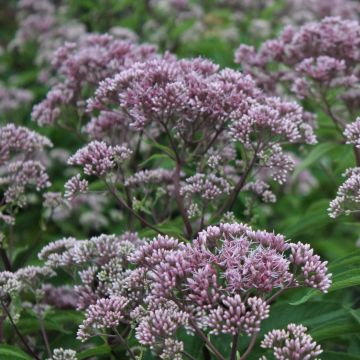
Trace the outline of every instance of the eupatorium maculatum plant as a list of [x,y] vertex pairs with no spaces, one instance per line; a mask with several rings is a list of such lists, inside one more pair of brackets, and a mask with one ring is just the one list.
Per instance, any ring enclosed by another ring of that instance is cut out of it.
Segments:
[[[360,201],[360,108],[359,95],[360,27],[358,19],[359,4],[355,1],[193,0],[149,1],[23,0],[4,6],[6,34],[0,36],[0,73],[4,75],[0,91],[0,358],[20,360],[113,360],[118,359],[261,360],[360,359],[358,294],[355,286],[360,285],[359,255],[354,246],[358,224],[343,222],[337,217],[344,213],[357,217]],[[234,65],[232,44],[239,43]],[[338,187],[344,172],[346,181]]]

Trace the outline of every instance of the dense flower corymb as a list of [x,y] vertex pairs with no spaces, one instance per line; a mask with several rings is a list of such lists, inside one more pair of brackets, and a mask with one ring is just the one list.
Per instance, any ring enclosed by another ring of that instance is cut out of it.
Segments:
[[32,114],[32,118],[40,125],[50,125],[58,121],[62,111],[61,109],[63,105],[69,107],[73,104],[78,103],[84,100],[84,92],[98,85],[100,81],[126,67],[130,64],[156,56],[156,47],[148,45],[136,45],[128,41],[119,39],[108,34],[101,35],[97,34],[85,34],[76,42],[69,42],[60,47],[55,53],[52,60],[52,64],[58,75],[57,81],[48,93],[46,99],[34,107]]
[[274,355],[277,360],[296,359],[318,359],[317,357],[323,352],[320,346],[313,340],[311,336],[306,333],[307,328],[301,325],[289,324],[286,330],[273,330],[266,334],[264,339],[261,343],[261,347],[272,350]]
[[[236,61],[241,64],[247,73],[251,73],[260,85],[273,92],[278,81],[290,82],[295,92],[301,97],[310,95],[314,84],[322,84],[331,87],[355,84],[357,77],[355,67],[359,57],[360,25],[355,21],[345,20],[338,18],[326,18],[319,22],[304,24],[298,31],[291,27],[286,27],[279,38],[264,42],[257,52],[252,46],[241,45],[235,55]],[[285,66],[272,68],[271,64],[282,64]]]
[[96,175],[101,176],[105,174],[115,167],[116,162],[121,162],[127,159],[131,155],[131,151],[128,147],[124,145],[120,146],[118,145],[114,147],[107,145],[105,142],[93,141],[83,148],[77,151],[68,161],[69,164],[74,165],[83,165],[85,174],[90,175]]
[[[314,144],[316,141],[311,120],[299,105],[263,94],[256,86],[251,77],[230,69],[221,69],[211,61],[203,59],[177,60],[171,53],[163,56],[136,63],[101,81],[94,95],[87,103],[87,110],[95,115],[90,128],[100,133],[113,123],[115,132],[121,122],[126,134],[130,134],[126,140],[133,150],[146,159],[149,155],[148,150],[159,150],[157,143],[161,144],[160,151],[175,163],[173,175],[161,168],[140,170],[133,173],[134,164],[115,169],[105,153],[105,145],[101,141],[92,142],[86,146],[88,154],[94,145],[105,155],[95,161],[100,168],[95,170],[86,165],[85,171],[98,176],[111,172],[115,181],[111,186],[121,200],[146,213],[158,211],[160,221],[173,213],[172,199],[176,201],[186,225],[186,235],[189,239],[193,232],[190,228],[195,221],[204,224],[210,210],[221,202],[225,210],[231,210],[239,192],[247,188],[246,183],[259,171],[267,169],[267,177],[262,179],[264,189],[267,181],[285,182],[294,166],[293,158],[284,152],[283,144]],[[156,195],[160,210],[153,210],[150,201],[142,201],[151,192]],[[150,185],[142,188],[133,186],[141,179]],[[184,172],[184,166],[189,163],[196,163],[196,168]],[[128,188],[122,194],[118,183],[123,181]],[[275,200],[269,191],[262,198]],[[237,150],[239,145],[244,152],[239,159]],[[86,150],[80,149],[75,156],[84,155]],[[106,140],[113,144],[115,139],[105,135]],[[160,187],[160,178],[166,183],[166,187]],[[69,163],[76,163],[72,157]],[[192,221],[186,219],[188,213]],[[122,141],[124,134],[118,140]],[[90,157],[86,162],[91,163]]]
[[360,168],[356,168],[348,169],[344,175],[347,178],[343,184],[339,188],[335,199],[331,201],[329,208],[329,212],[330,216],[334,218],[338,216],[343,213],[347,215],[353,212],[359,211],[360,199]]
[[[190,325],[195,323],[199,328],[208,330],[214,334],[226,333],[235,334],[242,332],[250,336],[260,331],[261,321],[269,316],[269,305],[266,300],[274,291],[303,286],[317,288],[326,293],[331,283],[331,275],[327,273],[326,262],[321,262],[319,258],[308,245],[287,243],[283,236],[261,231],[255,231],[245,225],[234,223],[209,227],[200,233],[192,244],[185,245],[178,243],[175,239],[164,236],[159,236],[149,243],[139,248],[130,258],[137,266],[137,271],[143,267],[149,283],[149,293],[145,300],[151,310],[162,304],[171,303],[175,310],[188,313],[188,321]],[[151,311],[146,322],[146,337],[154,340],[146,342],[151,346],[159,346],[159,339],[148,337],[155,332],[151,320]],[[145,335],[141,330],[138,336],[141,340]],[[172,316],[168,315],[171,322]]]
[[[43,163],[39,161],[40,155],[45,148],[53,146],[51,141],[45,137],[31,130],[21,126],[17,126],[11,123],[4,126],[0,127],[0,164],[1,168],[0,183],[4,196],[3,201],[8,208],[4,207],[1,212],[4,212],[1,220],[5,220],[8,215],[12,217],[12,209],[18,207],[22,207],[27,203],[26,190],[32,187],[39,191],[50,186],[49,178]],[[6,212],[10,212],[7,216]]]
[[116,328],[120,323],[124,315],[124,309],[129,301],[123,297],[111,297],[107,299],[101,299],[96,302],[96,304],[90,305],[86,312],[86,319],[80,327],[78,333],[78,338],[83,341],[92,335],[92,329],[112,328]]

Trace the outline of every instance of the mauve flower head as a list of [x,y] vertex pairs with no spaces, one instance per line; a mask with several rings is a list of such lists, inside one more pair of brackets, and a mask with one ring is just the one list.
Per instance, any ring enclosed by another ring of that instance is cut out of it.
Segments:
[[218,177],[213,174],[202,174],[198,173],[193,176],[186,179],[186,183],[182,186],[181,190],[181,194],[191,198],[196,195],[200,195],[203,199],[208,200],[213,200],[225,194],[229,194],[231,190],[231,186],[224,178]]
[[15,275],[18,281],[22,284],[22,288],[29,287],[32,291],[38,287],[43,283],[44,279],[47,279],[55,275],[55,273],[50,267],[44,266],[27,266],[15,271]]
[[56,287],[50,284],[44,284],[41,289],[43,293],[43,302],[57,309],[75,309],[78,301],[77,296],[73,288],[69,286],[64,286]]
[[[334,87],[346,84],[350,86],[357,78],[355,67],[360,55],[359,49],[360,41],[360,26],[357,21],[346,20],[336,17],[329,17],[317,22],[313,22],[303,25],[298,31],[288,26],[277,39],[267,41],[262,44],[258,51],[246,45],[241,45],[235,55],[236,61],[241,64],[246,73],[252,74],[259,85],[270,91],[276,91],[275,84],[280,81],[287,87],[287,82],[293,83],[293,88],[300,97],[310,96],[308,89],[312,88],[312,83]],[[277,66],[270,68],[274,62]]]
[[179,354],[183,349],[183,343],[175,340],[173,338],[178,328],[187,326],[188,318],[189,317],[187,313],[178,309],[176,305],[172,303],[165,303],[161,308],[150,310],[147,315],[142,317],[137,327],[135,336],[141,344],[149,346],[152,349],[157,350],[162,353],[161,358],[170,360],[179,358]]
[[13,273],[9,271],[2,271],[4,272],[0,272],[0,299],[2,300],[6,299],[10,296],[13,296],[17,294],[20,290],[22,285],[20,281],[17,278],[16,274]]
[[27,90],[18,88],[12,88],[14,87],[9,88],[2,85],[0,85],[0,110],[2,114],[19,109],[23,106],[27,105],[32,101],[33,97],[31,92]]
[[25,127],[19,126],[10,123],[0,128],[0,165],[2,165],[9,160],[12,154],[17,154],[22,153],[28,155],[35,152],[37,150],[42,150],[46,147],[51,147],[52,145],[51,141],[47,138]]
[[80,194],[85,193],[88,191],[88,181],[84,179],[81,179],[81,178],[80,174],[77,174],[67,181],[64,186],[65,190],[64,197],[69,200],[73,200],[76,196]]
[[348,144],[352,144],[359,148],[360,148],[360,117],[358,117],[354,122],[347,125],[344,131],[344,135],[346,139],[346,143]]
[[[327,17],[333,16],[337,16],[346,19],[350,19],[357,20],[357,15],[360,9],[360,6],[358,2],[353,0],[291,0],[293,8],[291,9],[295,12],[291,15],[296,19],[298,11],[300,14],[300,20],[307,20],[307,18],[304,19],[306,12],[311,19],[321,19]],[[301,16],[301,12],[303,13]]]
[[127,159],[131,154],[131,150],[125,145],[120,146],[120,145],[113,147],[109,145],[102,141],[95,141],[97,140],[91,142],[83,148],[79,150],[72,156],[68,159],[68,164],[73,165],[82,165],[84,168],[84,173],[88,175],[95,175],[102,176],[106,174],[110,171],[115,167],[117,162],[121,162]]
[[[170,55],[166,55],[161,59],[151,60],[147,62],[134,64],[133,66],[102,82],[96,92],[95,97],[88,102],[88,109],[107,108],[108,104],[116,103],[131,116],[133,126],[140,129],[149,124],[160,121],[168,126],[171,118],[175,119],[175,129],[182,134],[195,119],[200,116],[197,126],[201,126],[204,116],[208,119],[208,133],[215,125],[214,120],[222,121],[234,107],[246,106],[247,97],[254,97],[259,94],[251,80],[232,70],[223,70],[217,73],[217,66],[207,60],[198,59],[178,61]],[[163,118],[158,118],[161,113]]]
[[136,297],[131,295],[128,289],[131,285],[127,279],[130,275],[127,267],[128,261],[128,257],[139,247],[144,244],[144,240],[140,239],[136,233],[127,232],[120,236],[108,235],[102,235],[98,237],[93,237],[88,240],[78,240],[71,238],[62,239],[49,244],[43,248],[39,254],[39,258],[44,261],[46,265],[54,269],[62,268],[71,269],[79,272],[81,283],[75,286],[75,291],[77,300],[75,305],[79,309],[86,309],[90,304],[95,304],[97,300],[110,296],[121,296],[125,295],[132,300],[133,305],[137,302]]
[[91,336],[97,335],[97,331],[108,328],[113,329],[117,327],[124,318],[124,310],[128,303],[128,300],[124,297],[111,297],[107,299],[99,299],[96,304],[90,305],[86,311],[85,316],[85,320],[80,326],[78,331],[77,338],[83,341],[87,340]]
[[44,261],[46,265],[55,268],[61,266],[67,266],[73,263],[72,258],[69,252],[75,245],[77,241],[75,238],[69,237],[70,238],[65,238],[52,242],[47,245],[39,252],[38,256],[40,260]]
[[85,34],[86,29],[85,25],[73,19],[66,19],[64,16],[64,4],[60,3],[55,3],[48,0],[27,0],[18,2],[17,11],[18,28],[15,35],[9,46],[10,51],[14,49],[22,51],[30,42],[36,49],[34,63],[40,67],[39,80],[43,82],[52,83],[51,72],[49,68],[53,53],[59,46],[68,41],[77,41],[82,38]]
[[78,359],[76,351],[69,349],[57,348],[53,350],[53,352],[52,357],[49,359],[47,360],[76,360]]
[[221,305],[216,308],[211,310],[208,319],[208,325],[211,330],[210,332],[214,334],[227,333],[234,335],[240,331],[238,330],[244,331],[247,335],[251,335],[260,331],[260,323],[269,316],[269,312],[270,306],[265,303],[267,302],[259,298],[253,297],[248,298],[247,303],[243,302],[239,294],[232,297],[230,296],[224,298]]
[[271,349],[275,358],[279,360],[292,359],[318,359],[318,356],[323,352],[320,346],[314,341],[310,335],[306,333],[307,328],[301,325],[292,324],[288,325],[286,330],[273,330],[266,334],[261,344],[261,347],[267,349]]
[[129,187],[134,187],[138,186],[139,187],[144,185],[157,184],[171,183],[173,179],[174,175],[174,171],[172,170],[163,169],[159,168],[159,169],[142,170],[137,172],[128,178],[126,180],[124,184]]
[[129,125],[130,121],[125,115],[120,112],[114,111],[101,111],[99,115],[91,119],[89,123],[85,126],[84,131],[86,133],[94,140],[100,140],[105,138],[109,138],[110,140],[114,138],[114,132],[116,135],[116,140],[118,143],[122,141],[120,140],[126,141],[130,131]]
[[[114,74],[122,69],[126,69],[131,64],[142,61],[149,58],[156,57],[156,47],[148,45],[136,45],[133,43],[125,40],[121,40],[109,34],[85,34],[76,42],[68,42],[57,49],[53,56],[52,64],[57,74],[58,79],[48,93],[46,99],[34,107],[32,114],[32,118],[40,125],[50,125],[57,121],[61,113],[61,107],[65,105],[70,106],[86,99],[85,91],[89,95],[89,89],[96,87],[100,81]],[[111,121],[118,120],[114,116]]]
[[[240,332],[250,336],[260,331],[262,321],[269,316],[269,305],[265,299],[277,289],[282,290],[300,286],[317,288],[326,292],[331,282],[326,266],[308,245],[287,243],[283,236],[263,231],[255,231],[243,224],[234,223],[208,227],[199,233],[196,239],[190,244],[185,245],[170,237],[160,236],[136,250],[129,258],[147,279],[146,282],[149,292],[144,294],[144,302],[149,308],[134,312],[134,317],[142,319],[137,329],[139,341],[154,347],[157,337],[151,324],[157,308],[176,298],[174,313],[186,311],[189,321],[188,325],[173,323],[166,325],[158,320],[159,328],[165,327],[169,333],[167,337],[171,338],[173,330],[179,325],[191,328],[192,321],[201,328],[215,334],[226,333],[235,334]],[[160,344],[164,348],[164,341]]]
[[291,249],[290,262],[295,265],[300,267],[301,272],[298,280],[308,287],[316,288],[325,293],[327,292],[331,285],[331,280],[332,274],[328,274],[327,261],[323,262],[321,261],[319,256],[315,254],[313,250],[309,244],[304,244],[299,242],[295,244],[291,244]]
[[[360,200],[360,168],[357,167],[349,169],[342,175],[346,177],[345,182],[338,188],[337,193],[335,199],[331,201],[328,209],[330,217],[334,218],[342,214],[348,215],[353,212],[357,212],[359,208]],[[352,131],[357,131],[352,126],[347,130]]]
[[[300,106],[295,103],[264,95],[256,86],[251,77],[230,69],[219,70],[219,66],[206,59],[178,60],[169,53],[163,56],[137,63],[100,82],[94,96],[88,100],[87,110],[96,114],[100,111],[99,120],[104,116],[103,120],[106,127],[110,126],[107,119],[115,118],[125,123],[125,135],[130,128],[133,134],[141,134],[143,141],[138,147],[140,155],[146,151],[144,144],[148,147],[154,144],[154,140],[165,139],[171,151],[165,151],[167,155],[177,161],[181,150],[181,161],[184,165],[189,161],[197,163],[197,168],[185,178],[184,172],[180,170],[180,189],[177,191],[174,180],[177,176],[174,171],[173,186],[166,187],[163,195],[176,191],[184,198],[185,212],[196,218],[196,207],[205,208],[214,200],[219,201],[235,195],[237,190],[235,185],[243,175],[251,178],[256,170],[268,169],[271,178],[280,183],[285,182],[288,174],[293,168],[293,162],[290,156],[284,153],[282,145],[288,143],[299,143],[314,144],[316,140],[311,119]],[[156,180],[166,172],[161,169],[145,169],[125,179],[125,186],[146,177]],[[133,194],[134,208],[149,211],[152,205],[148,201],[139,203],[140,194]],[[249,161],[240,166],[236,163],[238,142],[242,146]],[[102,176],[111,166],[111,162],[106,165],[107,170],[95,171],[91,168],[91,173]],[[270,190],[264,194],[264,198],[274,200]],[[209,160],[205,163],[201,160],[205,157]],[[167,211],[171,211],[171,206],[166,206]],[[199,133],[203,135],[199,141]]]
[[52,147],[51,141],[45,137],[27,128],[10,123],[0,128],[0,164],[1,168],[0,185],[3,189],[5,205],[21,207],[26,206],[27,200],[27,190],[34,187],[38,192],[50,186],[49,178],[45,167],[41,162],[37,160],[46,147]]
[[265,182],[261,180],[257,180],[253,182],[249,182],[245,187],[244,190],[248,190],[252,191],[255,195],[259,196],[264,203],[272,203],[276,202],[276,196],[270,189],[270,185]]
[[8,186],[5,192],[5,202],[9,204],[12,203],[16,204],[20,207],[23,207],[26,203],[25,190],[29,187],[34,186],[37,192],[50,186],[50,182],[44,166],[38,161],[29,160],[27,161],[17,161],[9,163],[5,176],[0,177],[0,184]]

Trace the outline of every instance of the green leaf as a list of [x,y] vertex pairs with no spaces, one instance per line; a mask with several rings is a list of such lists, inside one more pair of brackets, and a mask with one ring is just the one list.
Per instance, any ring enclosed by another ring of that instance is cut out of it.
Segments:
[[333,283],[330,289],[328,290],[331,292],[358,285],[360,284],[360,269],[353,269],[346,271],[342,272],[334,277],[333,279]]
[[157,143],[153,141],[152,140],[151,145],[155,148],[157,148],[167,155],[172,159],[175,159],[176,157],[176,156],[173,150],[170,148],[164,145]]
[[290,303],[290,305],[297,306],[301,305],[305,303],[309,300],[316,295],[320,295],[321,293],[321,292],[317,290],[311,289],[312,290],[308,290],[306,294],[304,295],[299,299],[295,301]]
[[323,359],[330,360],[360,360],[360,356],[358,356],[351,354],[340,352],[329,351],[325,351],[321,354],[323,358]]
[[140,164],[139,165],[140,168],[144,167],[146,164],[154,160],[163,159],[169,160],[170,159],[173,163],[173,161],[168,155],[164,154],[154,154],[145,160]]
[[24,352],[16,347],[3,344],[5,345],[0,345],[0,359],[13,360],[32,360],[32,358]]
[[356,311],[350,308],[348,310],[349,313],[358,324],[360,325],[360,314]]
[[351,318],[344,318],[332,323],[325,323],[321,326],[311,331],[311,336],[317,341],[321,341],[329,339],[338,339],[339,335],[355,334],[359,332],[360,328],[358,324]]
[[288,305],[287,301],[283,301],[272,305],[269,318],[263,322],[262,329],[264,333],[273,329],[278,329],[286,327],[290,323],[300,323],[309,328],[318,327],[331,322],[340,321],[345,317],[351,318],[350,317],[347,309],[341,307],[337,302],[329,301],[312,301],[307,304],[303,304],[298,306],[294,312],[294,308]]
[[327,210],[330,201],[327,199],[322,199],[312,205],[304,215],[300,217],[297,221],[286,228],[283,232],[288,237],[294,236],[300,233],[302,234],[309,231],[313,232],[317,228],[324,226],[333,221],[329,216]]
[[358,265],[360,262],[360,251],[357,251],[354,253],[349,254],[351,255],[347,255],[338,259],[337,259],[330,264],[329,265],[329,271],[332,272],[338,272],[343,268],[350,266],[358,267]]
[[[360,285],[360,269],[350,269],[352,270],[343,271],[338,273],[333,276],[333,282],[328,292],[333,292],[347,288],[355,286]],[[290,304],[295,306],[303,304],[313,297],[321,294],[319,290],[313,289],[309,289],[306,294],[299,299],[294,302],[290,303]]]
[[301,172],[316,162],[326,154],[338,146],[338,144],[334,143],[320,143],[313,148],[307,156],[296,168],[294,172],[294,178],[298,176],[300,172]]
[[77,359],[80,360],[89,358],[95,356],[102,355],[106,355],[110,353],[111,352],[111,348],[109,345],[105,344],[98,346],[97,347],[85,350],[77,354]]

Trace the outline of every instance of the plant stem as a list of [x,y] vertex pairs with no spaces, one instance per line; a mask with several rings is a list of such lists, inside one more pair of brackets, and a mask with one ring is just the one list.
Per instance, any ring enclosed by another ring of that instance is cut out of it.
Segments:
[[204,341],[209,350],[211,350],[217,358],[217,359],[222,360],[226,360],[218,350],[209,340],[207,337],[197,325],[196,322],[191,319],[190,318],[189,322],[196,332]]
[[186,212],[184,208],[183,201],[182,197],[180,193],[180,178],[181,166],[179,162],[177,162],[174,177],[174,195],[181,215],[186,229],[186,235],[189,240],[191,239],[192,235],[192,227],[190,221]]
[[176,167],[174,177],[174,195],[182,218],[186,229],[186,236],[189,240],[192,238],[192,234],[193,230],[188,216],[184,208],[183,199],[180,193],[180,181],[181,165],[182,161],[176,146],[172,138],[171,134],[169,130],[164,122],[160,121],[160,123],[163,127],[169,139],[170,145],[175,155],[176,161]]
[[4,311],[9,319],[9,320],[13,327],[17,335],[25,347],[35,360],[40,360],[40,359],[30,347],[26,340],[20,332],[12,318],[12,317],[7,307],[4,303],[5,302],[1,301],[1,305],[2,305]]
[[[326,94],[321,93],[321,99],[323,102],[325,106],[324,111],[332,120],[340,133],[341,133],[343,137],[345,137],[343,131],[346,126],[346,122],[345,124],[341,119],[336,116],[332,110],[330,105],[325,95]],[[355,157],[356,165],[360,167],[360,149],[359,149],[355,146],[354,145],[353,150]]]
[[[222,360],[226,360],[219,351],[210,341],[200,328],[198,326],[194,320],[190,317],[189,320],[190,325],[192,326],[195,331],[201,338],[205,343],[208,349],[212,351],[217,358],[217,359]],[[175,296],[171,298],[182,311],[186,312],[185,308],[184,307],[179,300]]]
[[109,191],[112,195],[117,201],[121,207],[127,210],[133,214],[138,220],[146,226],[153,230],[162,235],[166,235],[165,234],[155,226],[146,221],[146,220],[137,213],[127,204],[120,198],[115,190],[104,180],[107,187]]
[[257,158],[257,152],[255,152],[255,154],[246,168],[243,174],[239,180],[235,187],[231,193],[228,200],[224,204],[220,209],[220,210],[217,214],[218,217],[226,211],[231,211],[236,202],[237,198],[237,197],[239,193],[244,186],[247,178],[255,163]]
[[284,288],[279,290],[275,293],[268,299],[266,301],[267,304],[271,304],[274,300],[284,292],[286,292],[284,291],[288,289]]
[[211,360],[211,354],[209,350],[206,345],[207,344],[204,344],[202,349],[204,360]]
[[6,271],[12,271],[12,268],[10,260],[5,250],[6,249],[1,248],[0,251],[0,255],[2,259],[3,264]]
[[230,360],[236,360],[237,347],[238,343],[239,333],[237,332],[233,337],[232,348],[231,353]]
[[131,359],[136,360],[138,359],[136,357],[130,348],[127,342],[118,331],[115,327],[114,329],[113,329],[116,334],[121,342],[125,347],[127,351],[128,352]]
[[253,349],[255,345],[257,338],[258,333],[254,333],[252,337],[248,347],[244,353],[240,358],[240,360],[244,360],[249,356]]
[[188,352],[184,351],[182,351],[182,355],[183,354],[188,358],[191,360],[197,360],[195,358],[191,356]]
[[46,331],[44,324],[44,320],[41,314],[39,317],[40,330],[45,344],[46,350],[48,354],[49,358],[53,357],[52,356],[52,353],[50,345]]

